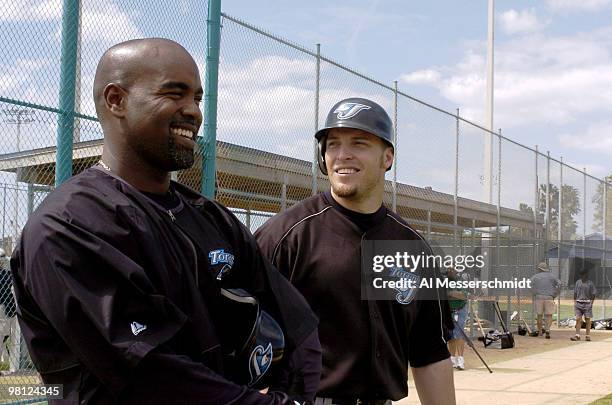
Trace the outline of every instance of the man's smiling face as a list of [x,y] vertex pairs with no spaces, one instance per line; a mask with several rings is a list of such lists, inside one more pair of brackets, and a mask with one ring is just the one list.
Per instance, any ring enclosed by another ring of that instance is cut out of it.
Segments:
[[386,169],[392,164],[393,156],[393,149],[379,138],[365,131],[351,128],[335,128],[328,131],[325,142],[325,161],[333,194],[344,199],[353,199],[357,201],[365,199],[377,188],[382,190]]

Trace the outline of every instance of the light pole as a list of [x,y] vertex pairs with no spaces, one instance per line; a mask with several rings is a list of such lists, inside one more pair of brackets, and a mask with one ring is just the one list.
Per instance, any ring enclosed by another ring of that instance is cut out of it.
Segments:
[[492,171],[493,161],[493,144],[492,140],[493,136],[493,130],[494,78],[494,0],[488,0],[488,30],[487,53],[487,78],[485,114],[485,118],[486,122],[485,126],[490,132],[485,134],[484,145],[484,187],[483,191],[485,200],[488,204],[492,204],[493,196]]

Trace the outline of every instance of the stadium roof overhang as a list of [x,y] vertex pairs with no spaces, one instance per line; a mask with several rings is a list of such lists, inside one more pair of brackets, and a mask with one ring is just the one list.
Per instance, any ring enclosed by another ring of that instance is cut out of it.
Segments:
[[[266,212],[278,212],[284,206],[288,206],[311,195],[313,166],[311,162],[224,142],[217,140],[217,200],[229,207]],[[397,212],[422,229],[429,224],[430,230],[448,234],[454,223],[454,196],[429,189],[397,183]],[[17,173],[18,181],[42,185],[53,185],[55,176],[56,147],[48,147],[14,153],[0,155],[0,171]],[[463,198],[458,198],[458,226],[464,228],[478,228],[495,227],[497,220],[497,206]],[[102,139],[74,143],[73,156],[73,173],[75,174],[99,161],[102,151]],[[529,230],[534,228],[533,214],[503,207],[500,211],[500,224],[508,226]],[[196,189],[200,189],[201,167],[201,154],[193,167],[178,173],[178,180]],[[391,205],[393,185],[388,180],[385,185],[385,201]],[[327,178],[319,173],[317,184],[320,191],[328,189],[329,185]],[[537,219],[539,226],[543,223],[542,217]]]

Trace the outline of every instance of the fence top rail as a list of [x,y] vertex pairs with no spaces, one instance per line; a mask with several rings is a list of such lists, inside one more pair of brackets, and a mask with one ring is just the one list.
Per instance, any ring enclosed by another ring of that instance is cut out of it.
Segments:
[[608,176],[607,176],[602,179],[594,176],[588,173],[584,170],[579,169],[553,157],[551,157],[547,154],[537,151],[536,153],[546,159],[550,159],[550,160],[559,164],[559,165],[575,171],[583,175],[599,182],[608,186],[612,186],[612,182],[607,180]]
[[318,57],[316,53],[304,47],[294,43],[288,40],[281,38],[266,31],[244,21],[240,19],[229,15],[221,11],[221,16],[226,19],[255,32],[269,38],[288,46],[292,48],[310,55],[314,57]]
[[10,98],[0,96],[0,102],[24,107],[63,115],[72,114],[75,118],[79,118],[96,122],[99,120],[95,117],[80,113],[76,112],[71,112],[60,109],[53,107],[43,105]]

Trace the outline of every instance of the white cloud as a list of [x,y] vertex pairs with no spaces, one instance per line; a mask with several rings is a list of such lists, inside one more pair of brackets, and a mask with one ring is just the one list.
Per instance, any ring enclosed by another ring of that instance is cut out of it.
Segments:
[[401,76],[400,79],[409,84],[428,84],[432,85],[438,83],[441,77],[440,72],[434,69],[426,69],[409,73]]
[[82,18],[82,36],[84,42],[90,42],[99,41],[105,43],[105,49],[117,43],[131,39],[141,38],[144,36],[135,24],[126,10],[120,8],[110,0],[104,1],[85,0],[82,5],[83,9]]
[[[605,29],[571,37],[552,37],[536,34],[519,37],[497,45],[495,59],[495,126],[505,129],[534,123],[559,125],[575,121],[584,113],[612,113],[612,43],[602,37],[602,33],[610,31]],[[435,68],[440,74],[439,80],[424,83],[436,88],[442,96],[461,108],[461,115],[476,122],[483,122],[486,84],[486,48],[484,43],[469,45],[462,61],[454,65]],[[402,76],[402,80],[406,82],[419,76],[419,71]]]
[[577,11],[596,11],[604,9],[610,7],[612,4],[612,0],[546,0],[546,4],[551,10],[560,12]]
[[46,98],[54,88],[53,84],[45,83],[42,85],[33,81],[31,77],[37,77],[43,69],[49,69],[52,61],[43,59],[19,58],[12,63],[0,64],[0,93],[6,95],[11,98],[15,98],[35,103],[47,104],[53,101]]
[[0,0],[0,21],[41,21],[61,18],[61,0],[47,0],[43,1],[31,0]]
[[503,30],[508,34],[520,34],[536,32],[541,30],[548,25],[548,22],[543,22],[538,19],[535,8],[527,9],[526,10],[518,11],[512,9],[501,13],[500,18],[500,23]]
[[[126,10],[119,7],[110,0],[101,1],[97,0],[83,0],[81,6],[82,13],[81,17],[82,23],[82,38],[84,42],[91,41],[103,41],[109,45],[129,39],[140,38],[142,34]],[[62,16],[62,0],[0,0],[0,21],[21,22],[33,22],[57,20],[59,26],[54,36],[58,41],[61,37],[61,27],[59,23]]]
[[[273,55],[252,59],[249,63],[232,64],[221,61],[219,73],[218,126],[218,136],[220,140],[301,159],[310,160],[312,156],[312,142],[314,134],[314,106],[315,94],[314,90],[315,68],[313,60],[301,58],[296,59]],[[392,100],[378,94],[360,91],[341,85],[337,87],[328,86],[323,83],[320,92],[320,106],[319,123],[322,127],[328,109],[339,100],[350,96],[371,98],[389,110]],[[326,75],[326,69],[331,67],[327,66],[322,69],[322,74]]]
[[38,18],[44,20],[58,19],[61,18],[62,10],[62,4],[61,0],[47,0],[41,2],[34,7],[33,8],[34,15]]
[[559,140],[563,147],[582,150],[592,152],[601,153],[612,156],[612,122],[608,121],[609,122],[600,122],[589,125],[583,132],[572,134],[563,134],[559,136]]

